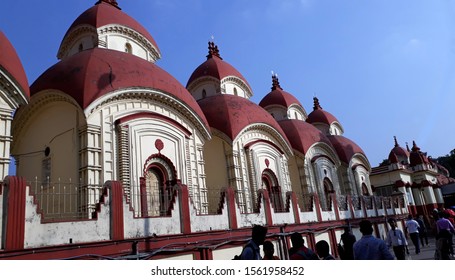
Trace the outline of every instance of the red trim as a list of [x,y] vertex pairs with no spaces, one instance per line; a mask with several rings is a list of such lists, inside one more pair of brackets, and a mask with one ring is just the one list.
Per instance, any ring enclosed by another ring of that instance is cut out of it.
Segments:
[[296,224],[300,224],[300,219],[298,203],[296,193],[292,191],[288,191],[290,192],[287,192],[287,196],[290,197],[291,205],[292,203],[293,209],[294,219]]
[[259,193],[262,197],[262,199],[264,206],[265,211],[266,223],[268,226],[273,225],[273,221],[271,213],[271,203],[269,195],[267,190],[265,189],[261,189],[260,188]]
[[322,220],[321,206],[319,196],[317,193],[314,193],[314,201],[318,222],[321,222]]
[[340,216],[338,204],[337,197],[335,193],[330,193],[332,194],[328,194],[331,196],[331,200],[333,203],[333,207],[332,212],[334,209],[335,213],[336,220],[340,220]]
[[187,186],[180,183],[177,184],[178,192],[178,198],[180,202],[180,213],[181,229],[182,233],[187,233],[185,234],[191,233],[191,224],[189,198],[189,192]]
[[115,121],[115,125],[120,125],[129,121],[141,118],[148,118],[157,119],[165,121],[169,123],[174,127],[176,127],[185,134],[186,137],[189,138],[191,137],[192,133],[179,123],[172,119],[155,113],[147,112],[142,112],[123,117]]
[[9,176],[5,178],[5,192],[7,197],[6,210],[6,220],[5,243],[4,250],[15,250],[24,249],[25,231],[26,194],[26,182],[24,178],[13,176]]
[[228,187],[227,189],[226,187],[225,194],[228,212],[229,222],[230,229],[236,229],[238,228],[236,210],[235,197],[235,193],[232,187]]
[[123,195],[123,191],[122,184],[117,181],[109,181],[108,186],[110,190],[110,200],[111,210],[111,240],[124,240],[124,230]]

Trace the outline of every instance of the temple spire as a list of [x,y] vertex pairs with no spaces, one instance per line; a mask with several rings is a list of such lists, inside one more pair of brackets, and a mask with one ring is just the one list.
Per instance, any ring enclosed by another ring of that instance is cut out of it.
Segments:
[[321,105],[320,107],[319,101],[317,97],[313,97],[314,103],[313,110],[322,109]]
[[208,48],[209,52],[207,56],[208,59],[213,57],[214,56],[218,57],[218,58],[222,59],[219,53],[219,51],[218,47],[213,41],[209,41],[208,44]]
[[282,90],[282,89],[279,83],[278,75],[272,71],[272,87],[271,89],[272,91],[278,89]]
[[395,147],[398,147],[399,145],[397,141],[397,139],[395,135],[394,137]]
[[116,0],[99,0],[99,1],[94,4],[97,5],[103,2],[111,5],[115,7],[120,10],[122,9],[118,6],[118,4]]

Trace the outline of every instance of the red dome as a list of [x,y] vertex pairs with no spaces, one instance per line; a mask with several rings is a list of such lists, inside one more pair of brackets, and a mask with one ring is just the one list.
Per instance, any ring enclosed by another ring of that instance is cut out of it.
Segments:
[[102,1],[98,1],[95,5],[84,12],[75,20],[68,30],[64,37],[65,38],[73,28],[82,25],[89,25],[97,28],[111,24],[122,25],[130,28],[136,31],[145,37],[156,49],[158,53],[160,52],[157,44],[154,39],[146,29],[134,19],[122,11],[117,7],[112,4]]
[[299,101],[291,94],[285,91],[281,88],[279,84],[277,76],[273,76],[273,80],[272,91],[269,93],[260,101],[259,106],[266,108],[267,106],[274,105],[278,105],[287,108],[294,104],[298,105],[303,108],[303,107]]
[[327,136],[330,141],[335,149],[341,161],[342,161],[349,164],[350,161],[354,155],[358,153],[364,155],[366,158],[366,156],[362,149],[355,143],[351,140],[343,136],[337,135],[331,135]]
[[199,100],[199,104],[205,114],[210,126],[221,131],[225,134],[232,140],[234,140],[240,132],[244,128],[251,124],[258,123],[266,124],[272,127],[280,133],[288,144],[289,142],[285,134],[274,118],[265,110],[249,100],[241,97],[230,95],[217,95]]
[[413,167],[417,165],[424,164],[428,164],[430,163],[426,155],[426,153],[421,152],[419,147],[416,144],[414,140],[413,142],[413,147],[411,148],[410,157],[409,155],[410,161],[410,166]]
[[194,81],[202,77],[209,76],[214,78],[220,81],[225,77],[234,76],[241,80],[251,89],[250,85],[248,83],[241,73],[238,71],[231,65],[223,60],[220,56],[217,48],[213,43],[209,43],[209,54],[206,61],[197,67],[190,77],[187,83],[187,88]]
[[331,114],[323,110],[319,103],[318,99],[314,96],[314,103],[313,112],[310,113],[306,121],[313,124],[318,123],[322,123],[326,124],[330,126],[333,122],[337,122],[339,123],[337,119]]
[[307,152],[310,147],[316,143],[321,142],[326,144],[332,147],[332,145],[328,138],[318,129],[312,125],[304,121],[292,119],[284,120],[278,122],[281,127],[285,133],[291,144],[292,148],[304,154]]
[[83,51],[59,62],[50,68],[38,78],[31,87],[31,95],[35,94],[43,90],[52,89],[59,90],[73,97],[83,109],[87,108],[92,102],[106,94],[116,90],[134,87],[156,89],[167,93],[180,100],[191,108],[200,118],[208,128],[208,124],[198,104],[188,91],[174,78],[169,74],[156,65],[140,58],[130,54],[106,49],[95,48],[89,50]]
[[4,69],[10,75],[9,77],[18,84],[16,84],[23,92],[27,101],[30,97],[30,91],[27,77],[22,64],[14,48],[2,31],[0,31],[0,67]]
[[410,155],[408,151],[400,146],[399,145],[396,139],[396,137],[394,137],[395,144],[394,148],[390,151],[388,159],[390,163],[394,163],[403,162],[407,163]]

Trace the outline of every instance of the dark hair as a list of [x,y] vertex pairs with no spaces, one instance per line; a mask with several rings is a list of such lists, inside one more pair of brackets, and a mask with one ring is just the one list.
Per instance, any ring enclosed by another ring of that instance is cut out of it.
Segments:
[[360,231],[365,235],[369,235],[373,233],[373,227],[371,221],[367,220],[363,220],[359,223]]
[[267,234],[268,229],[266,227],[259,225],[254,225],[252,229],[252,239],[259,245],[261,245],[264,241]]
[[316,248],[316,250],[319,256],[324,257],[328,255],[329,253],[330,248],[328,243],[324,240],[320,240],[315,244]]
[[297,232],[295,232],[291,234],[290,238],[294,247],[302,247],[300,246],[304,245],[304,240],[301,234]]
[[263,250],[273,250],[274,252],[274,246],[272,242],[268,240],[264,242],[263,245]]

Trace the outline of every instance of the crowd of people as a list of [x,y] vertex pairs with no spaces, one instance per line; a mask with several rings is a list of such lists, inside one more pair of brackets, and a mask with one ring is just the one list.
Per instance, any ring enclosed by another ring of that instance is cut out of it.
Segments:
[[[359,222],[359,229],[363,236],[358,241],[352,232],[350,226],[346,226],[337,246],[338,257],[342,260],[404,260],[409,259],[410,254],[408,246],[408,238],[412,242],[416,255],[420,254],[422,248],[429,245],[429,234],[431,233],[435,238],[435,259],[448,260],[455,257],[453,247],[452,237],[455,233],[454,223],[455,213],[450,213],[450,211],[434,209],[431,218],[426,224],[422,215],[413,216],[409,214],[404,224],[404,230],[400,229],[397,224],[397,220],[393,218],[388,219],[388,223],[390,228],[387,232],[385,240],[373,236],[374,231],[372,222],[366,219]],[[251,240],[244,246],[241,255],[236,259],[251,260],[279,260],[280,258],[275,255],[275,251],[273,243],[266,239],[267,233],[267,228],[259,225],[253,227]],[[328,242],[324,240],[318,241],[315,245],[315,249],[313,250],[305,245],[305,241],[301,233],[295,232],[290,235],[292,246],[289,250],[288,254],[290,260],[337,260],[330,252],[330,246]],[[261,257],[260,246],[263,245],[263,257]]]

